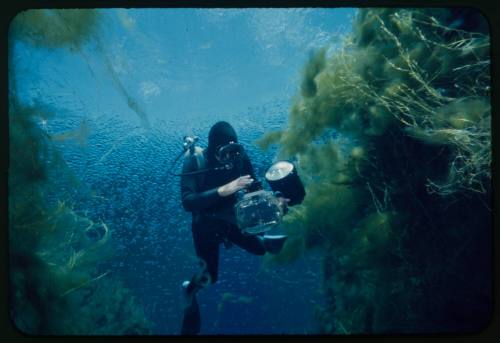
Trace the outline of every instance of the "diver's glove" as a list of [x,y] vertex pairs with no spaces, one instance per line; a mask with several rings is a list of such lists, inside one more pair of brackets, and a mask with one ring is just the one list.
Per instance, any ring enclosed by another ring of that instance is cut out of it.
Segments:
[[283,193],[279,191],[275,191],[277,192],[274,192],[274,196],[280,201],[280,205],[284,214],[286,214],[288,211],[288,204],[290,201],[290,199],[284,197]]
[[247,192],[251,193],[252,192],[258,191],[263,189],[261,180],[255,179],[254,180],[247,188]]
[[280,252],[288,236],[284,235],[265,235],[263,236],[257,236],[261,241],[266,251],[272,254],[276,254]]

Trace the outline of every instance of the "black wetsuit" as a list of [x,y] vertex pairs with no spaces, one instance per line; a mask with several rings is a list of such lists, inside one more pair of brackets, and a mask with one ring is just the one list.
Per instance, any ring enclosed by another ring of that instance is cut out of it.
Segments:
[[[213,283],[217,280],[219,253],[219,245],[226,240],[235,244],[253,254],[262,255],[266,252],[260,240],[255,236],[243,235],[236,225],[234,206],[237,200],[235,194],[222,198],[217,191],[219,187],[230,182],[243,175],[249,175],[256,181],[250,159],[244,154],[240,167],[227,170],[211,170],[201,175],[189,175],[181,177],[181,186],[182,204],[185,210],[192,212],[192,233],[197,256],[205,261],[207,269]],[[189,156],[184,160],[183,173],[193,172],[199,168],[195,156]],[[203,153],[206,163],[205,168],[210,169],[220,165],[213,159],[208,158],[206,149]],[[248,191],[258,190],[251,186]]]

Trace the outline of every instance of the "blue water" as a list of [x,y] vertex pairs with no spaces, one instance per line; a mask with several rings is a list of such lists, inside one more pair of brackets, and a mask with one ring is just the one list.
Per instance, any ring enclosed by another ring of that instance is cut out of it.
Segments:
[[[179,179],[168,174],[168,170],[181,149],[183,136],[189,134],[199,135],[201,146],[205,146],[209,128],[218,120],[227,120],[234,126],[252,161],[257,175],[261,177],[276,157],[276,150],[260,151],[253,142],[267,131],[286,128],[290,103],[299,90],[301,69],[312,49],[328,44],[334,50],[337,42],[330,38],[349,31],[354,9],[255,9],[249,10],[193,9],[145,10],[103,10],[102,24],[97,33],[99,43],[92,39],[78,50],[36,47],[16,41],[14,45],[15,91],[26,104],[48,104],[55,113],[51,116],[42,113],[39,124],[51,135],[70,132],[74,135],[54,142],[65,160],[66,168],[52,172],[54,177],[59,173],[72,174],[73,182],[63,183],[52,195],[72,198],[75,210],[97,221],[103,220],[111,228],[115,255],[109,260],[104,260],[98,268],[120,277],[133,292],[152,324],[154,334],[178,334],[182,316],[180,286],[195,271],[196,261],[190,230],[191,216],[180,207]],[[202,334],[299,334],[315,332],[314,308],[322,304],[321,281],[321,257],[313,252],[293,264],[263,268],[262,257],[252,255],[236,247],[226,249],[221,246],[218,283],[199,292],[202,320]],[[144,119],[126,103],[132,98],[146,115]]]

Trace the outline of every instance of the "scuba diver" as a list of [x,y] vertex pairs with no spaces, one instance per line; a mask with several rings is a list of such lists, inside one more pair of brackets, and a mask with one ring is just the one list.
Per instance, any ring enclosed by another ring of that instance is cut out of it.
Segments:
[[[198,334],[201,326],[200,312],[196,297],[196,293],[203,288],[217,281],[218,271],[219,247],[222,242],[227,248],[234,244],[255,255],[263,255],[267,252],[274,254],[278,253],[282,248],[287,236],[283,235],[245,235],[238,227],[234,209],[238,192],[251,192],[262,189],[260,182],[256,180],[251,162],[237,138],[236,132],[230,124],[224,121],[219,121],[210,128],[208,139],[208,147],[204,149],[195,146],[192,140],[189,148],[191,153],[186,153],[181,176],[181,189],[182,205],[186,211],[192,212],[192,233],[195,251],[199,261],[199,269],[189,281],[184,281],[182,287],[185,303],[184,315],[182,323],[181,334]],[[288,199],[280,197],[280,202],[285,211]]]

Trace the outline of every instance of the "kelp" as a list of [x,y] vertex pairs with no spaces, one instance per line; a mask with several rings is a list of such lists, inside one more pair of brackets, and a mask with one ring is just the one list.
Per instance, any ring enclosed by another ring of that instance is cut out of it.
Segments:
[[[91,131],[85,123],[78,132],[64,135],[49,135],[39,123],[60,115],[59,109],[46,106],[40,98],[30,105],[23,104],[14,85],[16,66],[11,63],[9,67],[10,80],[9,107],[9,176],[8,180],[9,226],[9,271],[10,315],[15,326],[24,333],[33,334],[142,334],[150,333],[150,325],[132,293],[108,270],[102,269],[102,263],[113,256],[112,228],[105,221],[93,219],[77,208],[70,196],[64,192],[59,192],[61,183],[75,186],[75,176],[66,165],[56,142],[61,139],[76,138],[82,145]],[[96,33],[99,20],[98,10],[29,10],[18,15],[13,22],[10,33],[11,43],[16,40],[23,40],[37,47],[50,48],[77,48]]]
[[[306,187],[306,197],[301,205],[291,209],[283,224],[290,237],[280,254],[266,261],[278,263],[292,262],[310,249],[320,249],[323,253],[323,289],[327,303],[316,313],[323,333],[348,334],[373,333],[457,332],[477,331],[487,325],[492,311],[491,276],[491,146],[490,65],[488,25],[481,13],[471,9],[365,9],[359,10],[351,33],[337,51],[326,57],[323,49],[318,51],[304,68],[301,92],[291,103],[288,127],[282,131],[270,133],[258,141],[264,149],[274,144],[279,147],[279,157],[294,160]],[[331,130],[344,139],[322,137]]]

